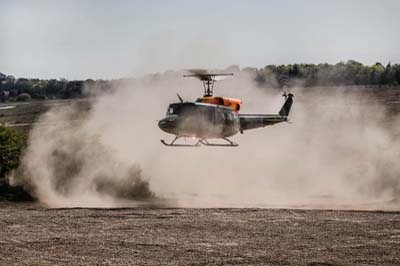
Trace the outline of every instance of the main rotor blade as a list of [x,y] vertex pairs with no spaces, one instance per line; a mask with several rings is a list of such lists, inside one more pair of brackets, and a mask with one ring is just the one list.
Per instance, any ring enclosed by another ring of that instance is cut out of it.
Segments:
[[[217,81],[219,81],[224,80],[229,78],[231,77],[227,74],[228,75],[220,75],[214,76],[214,80]],[[233,73],[232,74],[233,76]]]
[[215,81],[222,80],[227,78],[227,76],[231,76],[234,74],[232,73],[211,73],[204,69],[188,69],[190,70],[186,70],[192,74],[188,75],[184,75],[184,77],[194,77],[200,80],[205,81]]

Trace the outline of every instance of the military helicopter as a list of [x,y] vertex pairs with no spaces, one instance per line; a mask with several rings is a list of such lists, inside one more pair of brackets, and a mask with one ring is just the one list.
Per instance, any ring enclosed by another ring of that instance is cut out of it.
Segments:
[[[194,102],[186,102],[177,94],[180,102],[169,104],[165,118],[159,120],[158,124],[159,128],[165,132],[175,135],[175,138],[169,143],[162,139],[160,143],[170,147],[198,147],[202,145],[207,146],[234,147],[239,146],[228,138],[238,133],[242,133],[247,130],[273,125],[277,123],[288,121],[288,117],[293,101],[293,94],[284,92],[285,101],[278,114],[239,114],[242,102],[238,99],[229,98],[225,97],[213,96],[213,90],[215,82],[233,75],[233,73],[209,73],[204,70],[194,70],[188,75],[183,76],[196,78],[202,81],[204,89],[204,93],[203,97],[199,98]],[[182,138],[190,138],[197,139],[197,142],[193,144],[179,144],[175,142]],[[223,143],[213,143],[209,141],[211,139],[220,139],[224,141]]]

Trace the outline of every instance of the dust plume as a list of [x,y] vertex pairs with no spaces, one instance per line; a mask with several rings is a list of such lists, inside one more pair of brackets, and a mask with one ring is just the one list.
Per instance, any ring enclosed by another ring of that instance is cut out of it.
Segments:
[[[23,177],[16,180],[30,186],[39,200],[51,206],[116,206],[121,199],[153,198],[173,200],[174,206],[187,207],[307,207],[315,208],[397,208],[400,194],[400,167],[398,163],[400,145],[398,138],[400,131],[399,118],[394,115],[388,118],[385,105],[361,89],[327,88],[294,88],[290,90],[295,95],[293,108],[290,115],[291,123],[284,123],[262,129],[246,131],[243,135],[234,135],[233,140],[241,145],[237,148],[204,147],[196,148],[169,148],[162,145],[159,140],[174,138],[158,130],[157,121],[164,116],[168,103],[177,102],[176,93],[180,94],[185,101],[193,100],[202,93],[202,86],[197,80],[183,79],[180,72],[168,72],[120,82],[113,89],[94,98],[89,103],[90,109],[83,118],[74,107],[49,110],[40,121],[64,121],[51,127],[34,127],[30,137],[30,144],[22,163]],[[238,71],[234,78],[216,83],[215,94],[243,99],[242,113],[277,113],[283,103],[280,91],[259,88],[250,72]]]
[[85,206],[111,207],[121,203],[125,200],[129,200],[131,204],[140,201],[154,199],[154,194],[150,191],[147,179],[143,178],[140,167],[136,164],[126,164],[114,159],[112,148],[101,144],[101,134],[97,134],[99,128],[91,127],[88,119],[76,103],[71,106],[52,109],[40,118],[40,122],[46,123],[51,126],[37,126],[32,130],[29,140],[29,146],[19,168],[12,178],[12,183],[23,184],[36,197],[42,202],[52,207]]

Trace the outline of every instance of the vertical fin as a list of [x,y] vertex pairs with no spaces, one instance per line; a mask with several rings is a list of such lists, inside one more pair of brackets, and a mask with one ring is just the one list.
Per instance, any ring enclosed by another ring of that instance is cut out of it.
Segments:
[[291,109],[292,103],[293,105],[293,100],[292,98],[294,97],[293,94],[289,93],[287,96],[287,98],[284,104],[279,112],[279,115],[284,116],[288,116]]

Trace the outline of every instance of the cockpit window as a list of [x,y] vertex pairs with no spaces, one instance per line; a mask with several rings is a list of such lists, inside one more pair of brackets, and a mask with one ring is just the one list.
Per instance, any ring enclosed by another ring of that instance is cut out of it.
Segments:
[[188,114],[192,111],[193,107],[193,105],[184,103],[185,104],[171,104],[168,108],[166,116],[167,115],[179,115]]
[[173,113],[177,110],[173,107],[169,107],[167,114],[168,115],[170,115],[175,114]]
[[174,115],[178,114],[179,108],[180,110],[180,105],[178,104],[172,104],[170,105],[169,106],[167,112],[166,116],[167,114],[167,116],[170,115]]

